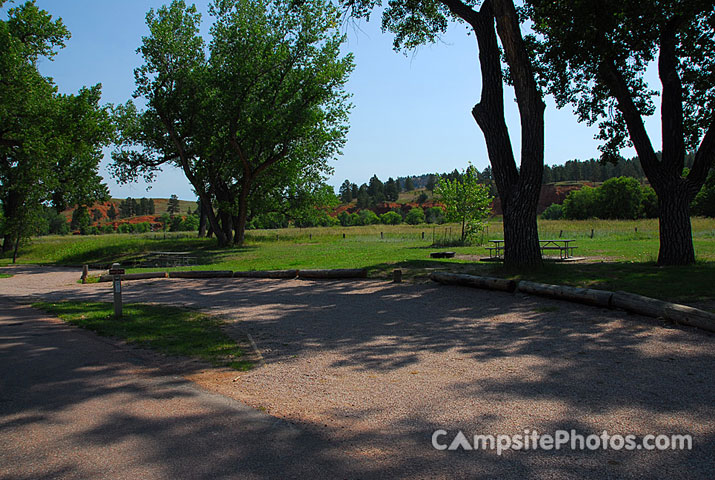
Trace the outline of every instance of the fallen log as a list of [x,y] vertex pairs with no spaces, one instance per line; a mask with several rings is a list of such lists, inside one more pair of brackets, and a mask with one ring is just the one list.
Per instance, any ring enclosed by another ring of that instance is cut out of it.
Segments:
[[614,307],[620,308],[630,312],[652,317],[663,317],[676,323],[695,327],[715,333],[715,314],[702,310],[684,305],[676,304],[646,297],[640,295],[619,291],[614,294],[612,301]]
[[[119,276],[122,281],[131,280],[156,279],[157,278],[168,278],[167,272],[149,272],[147,273],[140,273],[124,274]],[[114,280],[114,275],[105,275],[107,274],[99,276],[99,282],[110,282]]]
[[322,270],[298,270],[298,278],[311,279],[332,279],[355,278],[367,278],[367,269],[324,269]]
[[715,314],[702,310],[684,305],[674,304],[665,305],[664,312],[664,317],[678,324],[683,324],[703,329],[711,332],[715,332]]
[[298,277],[298,270],[270,270],[268,271],[237,271],[233,273],[233,278],[258,278],[281,279],[292,279]]
[[450,285],[455,285],[510,292],[516,291],[516,282],[513,280],[499,278],[450,273],[440,272],[431,272],[430,279],[439,283]]
[[233,271],[224,271],[218,270],[214,271],[208,270],[210,271],[183,271],[169,272],[169,278],[231,278],[233,275]]
[[606,308],[611,308],[611,304],[613,292],[601,290],[566,286],[560,285],[553,285],[527,281],[520,281],[517,288],[520,292],[542,296],[556,299],[565,300]]
[[619,308],[629,312],[652,317],[660,317],[664,315],[664,310],[668,302],[622,291],[619,291],[613,294],[612,304],[615,308]]

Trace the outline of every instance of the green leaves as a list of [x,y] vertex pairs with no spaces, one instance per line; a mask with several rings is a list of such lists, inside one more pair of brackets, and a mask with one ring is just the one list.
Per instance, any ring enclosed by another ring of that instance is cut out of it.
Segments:
[[247,217],[281,205],[280,198],[309,198],[330,171],[329,160],[339,155],[344,144],[350,107],[344,87],[353,66],[352,55],[342,56],[340,50],[344,37],[338,30],[339,18],[337,10],[324,0],[314,0],[298,3],[283,1],[216,0],[208,10],[216,18],[210,29],[211,40],[206,46],[199,34],[200,17],[195,9],[178,0],[146,15],[151,35],[144,38],[139,50],[146,62],[136,70],[137,95],[147,99],[147,109],[140,113],[130,104],[120,108],[121,142],[114,154],[116,175],[122,180],[132,181],[140,175],[150,178],[163,163],[172,163],[181,167],[199,195],[218,209],[216,219],[209,218],[215,230],[229,233],[234,228],[241,233]]
[[441,178],[435,188],[435,194],[446,207],[445,218],[447,222],[458,222],[462,224],[462,243],[472,236],[480,232],[484,227],[487,219],[491,212],[491,204],[492,198],[489,194],[489,189],[486,185],[479,183],[478,176],[476,169],[470,165],[459,178],[451,180],[447,178]]
[[112,140],[114,132],[110,108],[100,106],[101,85],[81,89],[76,95],[60,95],[51,79],[43,77],[36,68],[37,58],[54,56],[56,47],[62,47],[70,34],[60,20],[55,20],[46,12],[37,8],[33,1],[8,11],[8,19],[0,22],[0,49],[4,52],[0,59],[0,200],[5,218],[2,232],[4,236],[3,250],[7,252],[10,242],[33,233],[44,203],[51,202],[56,210],[60,211],[70,205],[88,203],[103,199],[109,194],[98,173],[98,164],[101,157],[101,148]]

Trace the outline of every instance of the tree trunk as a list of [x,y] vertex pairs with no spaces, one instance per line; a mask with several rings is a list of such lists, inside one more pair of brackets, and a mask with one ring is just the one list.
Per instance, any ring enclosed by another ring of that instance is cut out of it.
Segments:
[[12,249],[13,245],[13,239],[12,234],[8,233],[9,234],[5,234],[3,238],[2,253],[6,253],[10,251]]
[[15,264],[19,248],[20,241],[21,237],[19,233],[18,233],[16,237],[13,255],[13,258],[12,263]]
[[[497,189],[502,203],[505,241],[504,264],[510,267],[534,267],[542,264],[536,217],[536,211],[543,170],[543,141],[544,131],[543,120],[544,104],[538,93],[526,52],[523,46],[513,4],[485,1],[478,14],[472,10],[462,12],[474,30],[478,41],[480,67],[482,75],[482,89],[480,101],[473,109],[472,113],[484,135]],[[517,167],[505,118],[503,99],[503,82],[499,48],[497,40],[497,26],[504,45],[513,76],[521,120],[522,133],[521,170]],[[492,4],[497,5],[499,18],[495,17]],[[455,13],[460,14],[455,6]]]
[[245,239],[245,230],[247,219],[248,196],[251,186],[251,179],[244,176],[239,197],[239,211],[235,227],[235,231],[234,244],[238,246],[243,246]]
[[689,206],[692,197],[687,190],[677,186],[661,189],[657,192],[659,201],[659,222],[660,244],[658,259],[658,265],[689,265],[695,262]]
[[530,190],[526,190],[520,190],[513,191],[509,194],[502,197],[504,240],[504,264],[508,267],[538,267],[543,263],[539,241],[536,210],[538,198],[538,188],[536,196]]
[[199,220],[198,237],[202,238],[206,236],[206,214],[204,204],[199,199],[199,216],[200,216]]

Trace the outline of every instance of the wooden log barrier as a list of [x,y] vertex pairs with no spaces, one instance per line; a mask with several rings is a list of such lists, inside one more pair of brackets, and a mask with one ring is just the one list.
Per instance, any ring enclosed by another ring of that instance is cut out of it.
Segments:
[[612,301],[614,307],[620,308],[630,312],[653,317],[662,317],[670,320],[676,323],[695,327],[715,333],[715,314],[702,310],[684,305],[676,304],[639,295],[620,291],[614,294]]
[[325,270],[299,270],[298,275],[299,278],[312,279],[332,279],[355,278],[367,278],[367,269],[327,269]]
[[233,278],[258,278],[281,279],[295,279],[298,275],[298,270],[270,270],[268,271],[237,271],[233,273]]
[[[168,276],[167,272],[149,272],[145,273],[135,273],[119,275],[122,281],[131,280],[156,279],[159,278],[167,278]],[[99,278],[99,282],[111,282],[115,275],[101,275]]]
[[613,292],[601,290],[574,287],[559,285],[553,285],[527,281],[520,281],[517,288],[520,292],[581,303],[607,308],[611,308]]
[[183,271],[169,272],[169,278],[231,278],[233,275],[233,271],[224,271],[218,270],[214,271],[208,270],[210,271]]
[[499,278],[448,273],[442,272],[431,272],[430,279],[439,283],[450,285],[455,285],[510,292],[516,291],[516,282],[513,280]]

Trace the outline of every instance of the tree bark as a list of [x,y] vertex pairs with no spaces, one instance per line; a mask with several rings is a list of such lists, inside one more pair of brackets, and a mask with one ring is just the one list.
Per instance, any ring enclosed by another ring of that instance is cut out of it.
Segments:
[[658,193],[659,205],[659,225],[660,245],[658,260],[658,265],[688,265],[695,262],[689,207],[692,197],[686,189],[676,184],[668,188],[661,187]]
[[[543,264],[539,242],[536,212],[543,171],[544,127],[543,113],[545,106],[537,89],[527,52],[524,47],[513,2],[502,0],[486,0],[478,12],[458,0],[441,0],[451,11],[469,23],[477,38],[482,79],[482,89],[480,101],[472,110],[473,115],[484,135],[497,189],[503,206],[504,237],[505,242],[504,265],[510,267],[534,267]],[[522,134],[521,157],[521,170],[517,167],[505,118],[503,99],[503,84],[499,45],[497,41],[497,29],[502,42],[514,82],[521,119]]]
[[234,244],[237,246],[243,246],[245,239],[245,231],[247,219],[248,202],[248,198],[251,186],[251,178],[244,176],[242,181],[241,190],[239,196],[239,210],[236,223],[235,221],[235,229]]

